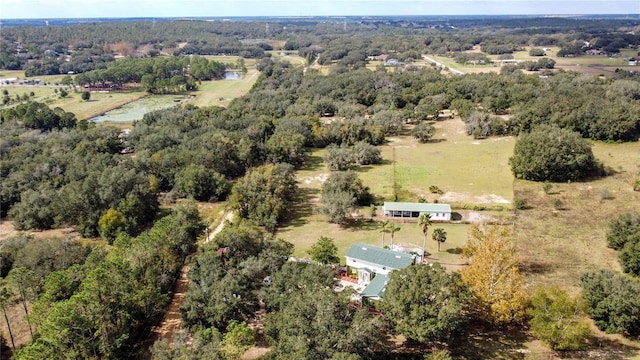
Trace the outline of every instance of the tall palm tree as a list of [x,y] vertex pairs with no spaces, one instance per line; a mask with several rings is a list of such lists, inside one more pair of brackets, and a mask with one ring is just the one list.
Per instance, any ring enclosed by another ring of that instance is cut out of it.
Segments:
[[388,229],[391,235],[391,246],[393,246],[394,234],[402,229],[402,228],[394,223],[390,223],[389,225],[389,229]]
[[388,227],[390,223],[389,220],[385,220],[380,223],[381,227],[380,233],[381,231],[382,235],[382,247],[384,247],[384,243],[385,233],[390,233],[390,231]]
[[446,231],[444,229],[440,228],[436,228],[433,233],[432,236],[433,240],[437,241],[438,243],[438,251],[440,251],[440,244],[446,241],[447,235]]
[[419,218],[418,225],[421,226],[424,237],[423,240],[423,252],[426,252],[426,241],[428,229],[432,224],[431,219],[431,215],[428,213],[422,213]]

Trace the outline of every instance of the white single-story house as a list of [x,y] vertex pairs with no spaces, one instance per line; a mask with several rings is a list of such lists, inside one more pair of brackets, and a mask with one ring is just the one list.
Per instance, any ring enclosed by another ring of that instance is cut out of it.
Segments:
[[402,269],[415,263],[415,256],[407,253],[401,252],[364,244],[356,243],[350,248],[345,256],[347,268],[347,272],[357,274],[358,284],[365,287],[359,295],[378,300],[381,298],[388,279],[387,275],[392,271]]
[[451,221],[451,207],[449,204],[429,203],[390,202],[385,202],[383,208],[385,217],[404,218],[419,218],[421,214],[428,213],[431,217],[431,221]]

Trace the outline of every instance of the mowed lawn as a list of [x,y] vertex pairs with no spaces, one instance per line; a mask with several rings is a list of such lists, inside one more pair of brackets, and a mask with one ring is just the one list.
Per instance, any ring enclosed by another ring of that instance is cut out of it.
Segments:
[[[356,170],[366,186],[370,187],[372,193],[388,201],[393,201],[393,152],[395,151],[397,187],[401,196],[398,201],[417,202],[420,196],[426,197],[429,201],[453,199],[452,205],[459,208],[467,204],[500,204],[511,207],[506,201],[511,201],[513,179],[508,166],[508,159],[512,153],[515,139],[510,137],[476,140],[464,134],[462,121],[457,118],[436,122],[435,142],[421,144],[409,135],[402,135],[390,138],[387,144],[380,146],[384,164],[360,167]],[[325,217],[319,213],[321,186],[330,173],[323,161],[325,149],[318,149],[311,154],[305,166],[296,173],[300,190],[291,212],[291,220],[277,232],[277,236],[294,244],[296,256],[307,257],[306,251],[322,236],[333,237],[338,247],[339,255],[343,256],[352,244],[358,242],[381,246],[380,224],[382,212],[381,206],[376,209],[376,216],[372,222],[370,208],[358,209],[361,220],[353,225],[343,226],[328,223]],[[433,259],[447,264],[458,264],[462,262],[457,250],[465,245],[469,224],[433,224],[427,239],[427,250]],[[395,242],[422,246],[423,234],[416,222],[410,223],[399,223],[402,229],[395,236]],[[437,243],[430,238],[434,227],[443,227],[448,233],[447,241],[441,246],[441,252],[437,252]],[[444,191],[443,195],[432,194],[428,191],[429,185],[436,185]],[[390,237],[387,233],[385,244],[389,245]]]
[[[347,225],[329,224],[324,216],[317,213],[318,205],[313,202],[295,205],[299,207],[305,206],[312,208],[305,211],[296,213],[295,218],[286,226],[279,229],[275,236],[294,244],[294,257],[310,258],[307,252],[317,241],[322,235],[333,239],[338,248],[338,253],[343,264],[344,256],[351,245],[355,243],[363,243],[382,247],[381,221],[385,220],[380,216],[370,219],[370,208],[359,209],[363,220]],[[448,266],[455,268],[464,263],[459,254],[461,248],[465,245],[470,225],[466,224],[434,223],[428,232],[426,247],[429,261],[440,262]],[[422,247],[424,237],[420,226],[415,221],[411,222],[393,221],[401,229],[394,234],[394,244],[401,244],[408,248]],[[437,243],[431,237],[434,228],[443,228],[447,233],[447,241],[441,245],[441,252],[437,251]],[[391,241],[390,234],[386,233],[384,241],[384,245],[390,245]],[[379,216],[383,212],[380,206],[377,211]],[[303,193],[302,197],[307,197]]]

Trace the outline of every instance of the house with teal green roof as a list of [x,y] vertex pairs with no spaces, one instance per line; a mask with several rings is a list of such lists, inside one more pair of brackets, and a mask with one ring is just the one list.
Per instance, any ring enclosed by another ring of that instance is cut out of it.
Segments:
[[358,284],[365,287],[360,294],[361,296],[379,300],[383,295],[385,286],[388,279],[387,275],[394,270],[399,270],[414,264],[416,260],[415,256],[407,253],[396,251],[360,243],[356,243],[350,248],[345,256],[348,273],[356,275]]

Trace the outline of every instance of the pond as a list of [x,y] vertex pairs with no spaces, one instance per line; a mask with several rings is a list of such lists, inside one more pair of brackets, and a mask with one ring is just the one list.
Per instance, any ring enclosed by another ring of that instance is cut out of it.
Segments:
[[142,119],[145,114],[152,111],[166,109],[181,104],[186,100],[186,96],[170,95],[150,95],[117,108],[109,111],[101,115],[92,118],[89,120],[96,123],[111,122],[134,122]]

